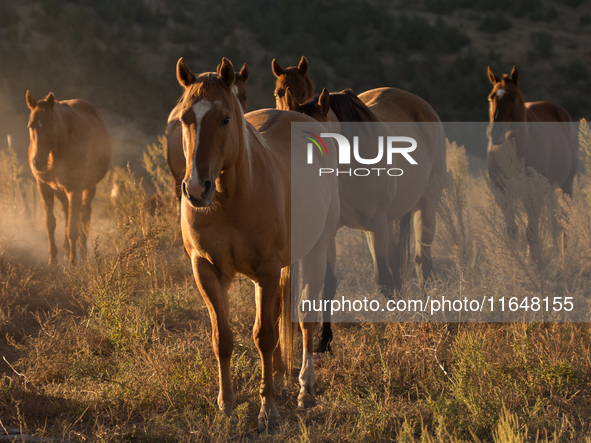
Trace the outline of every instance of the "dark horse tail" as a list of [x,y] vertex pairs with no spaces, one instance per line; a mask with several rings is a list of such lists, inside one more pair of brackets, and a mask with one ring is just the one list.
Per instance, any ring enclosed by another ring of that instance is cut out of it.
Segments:
[[393,268],[392,271],[394,276],[397,289],[401,289],[409,274],[410,247],[411,229],[411,223],[412,211],[410,211],[399,219],[394,222],[394,234],[393,238],[394,244],[394,262],[390,264]]

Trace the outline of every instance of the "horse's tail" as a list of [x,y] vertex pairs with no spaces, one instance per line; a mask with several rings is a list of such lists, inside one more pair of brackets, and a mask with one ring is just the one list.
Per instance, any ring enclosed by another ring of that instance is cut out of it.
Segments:
[[287,374],[291,374],[294,360],[294,333],[298,323],[292,323],[292,292],[297,295],[297,287],[299,284],[299,268],[297,263],[293,265],[282,268],[280,282],[281,311],[279,319],[279,341],[284,361],[287,367]]
[[394,235],[395,247],[396,261],[398,265],[400,281],[400,285],[402,286],[407,278],[408,278],[410,266],[409,267],[410,251],[411,225],[412,210],[399,219],[394,222]]

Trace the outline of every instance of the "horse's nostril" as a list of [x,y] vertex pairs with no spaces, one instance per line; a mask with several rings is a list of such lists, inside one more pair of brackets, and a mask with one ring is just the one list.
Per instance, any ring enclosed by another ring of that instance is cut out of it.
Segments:
[[204,194],[207,194],[210,190],[212,186],[212,182],[209,180],[204,183]]

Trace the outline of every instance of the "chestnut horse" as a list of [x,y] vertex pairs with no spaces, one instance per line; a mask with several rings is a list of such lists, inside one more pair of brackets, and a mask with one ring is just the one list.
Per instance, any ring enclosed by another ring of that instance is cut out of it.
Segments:
[[[518,69],[514,65],[510,75],[504,74],[502,78],[497,77],[489,67],[488,72],[489,79],[494,86],[489,96],[489,118],[490,124],[488,129],[489,141],[487,152],[487,167],[490,179],[498,189],[503,190],[503,182],[505,178],[497,157],[503,153],[502,147],[507,139],[512,140],[515,145],[517,157],[522,159],[526,168],[531,168],[547,178],[551,185],[560,188],[567,197],[572,195],[573,182],[578,166],[577,152],[578,148],[576,129],[568,112],[558,105],[550,102],[525,102],[519,87]],[[531,244],[536,234],[536,224],[538,215],[529,213],[528,218],[527,238]],[[514,214],[505,213],[508,232],[514,237],[517,231]],[[528,124],[527,123],[563,123],[558,125]],[[564,250],[566,234],[562,231],[562,246]]]
[[[185,159],[182,146],[182,131],[180,119],[180,104],[177,104],[169,114],[166,133],[167,135],[167,161],[171,172],[175,181],[175,191],[180,202],[181,196],[180,186],[185,173]],[[244,62],[242,69],[234,75],[236,78],[232,89],[242,106],[244,112],[247,112],[247,95],[246,84],[249,77],[249,66]]]
[[[303,105],[298,104],[288,87],[286,95],[286,104],[288,109],[304,113],[327,125],[332,132],[339,132],[338,122],[396,122],[401,129],[401,123],[411,123],[404,126],[405,136],[412,136],[417,142],[417,148],[412,155],[418,164],[410,167],[405,173],[398,177],[372,175],[358,179],[343,174],[338,177],[342,212],[338,227],[345,226],[365,232],[374,263],[374,274],[377,285],[384,296],[391,298],[393,292],[402,288],[409,248],[411,215],[414,214],[416,272],[421,286],[433,271],[431,249],[436,227],[436,214],[440,193],[437,189],[446,173],[446,153],[444,129],[436,113],[427,102],[413,94],[395,88],[382,88],[369,91],[357,96],[349,90],[330,94],[326,90]],[[324,301],[333,299],[336,292],[336,278],[334,272],[335,246],[332,240],[323,296]],[[320,342],[316,352],[326,352],[332,339],[330,316],[325,315]],[[398,159],[400,165],[409,166],[407,160]]]
[[66,223],[64,245],[65,255],[69,257],[69,264],[74,265],[76,261],[76,244],[78,239],[82,254],[86,255],[91,213],[91,202],[94,197],[97,183],[104,177],[110,165],[112,149],[109,135],[102,120],[100,113],[93,105],[83,100],[72,100],[56,101],[53,93],[49,93],[45,99],[36,101],[29,91],[26,92],[26,102],[31,111],[28,124],[30,138],[29,163],[34,176],[44,205],[46,226],[49,242],[49,265],[57,264],[57,249],[54,236],[56,220],[53,214],[54,196],[58,198],[62,206]]
[[[259,417],[259,431],[280,418],[275,405],[276,386],[282,386],[286,357],[289,368],[293,351],[290,285],[292,263],[301,263],[301,277],[304,289],[302,296],[308,299],[319,297],[324,279],[328,245],[334,235],[339,215],[338,185],[335,178],[321,177],[311,168],[291,162],[291,122],[310,122],[318,132],[324,129],[312,119],[299,114],[274,110],[262,110],[249,113],[247,120],[233,90],[235,75],[231,62],[224,58],[215,73],[204,73],[196,77],[181,58],[177,65],[177,78],[185,90],[180,102],[183,147],[187,161],[181,187],[181,223],[184,245],[191,259],[195,280],[208,308],[211,320],[213,349],[218,359],[220,384],[218,405],[228,416],[232,412],[235,400],[230,371],[230,361],[233,349],[233,337],[229,321],[229,287],[236,273],[242,273],[255,282],[256,317],[252,335],[262,360],[261,407]],[[313,324],[310,317],[302,317],[300,325],[303,331],[304,353],[299,379],[301,387],[298,402],[302,407],[308,394],[313,394],[315,379],[312,348]],[[332,167],[336,164],[336,147],[330,143],[330,154],[320,159],[322,165]],[[299,186],[291,187],[295,177]],[[278,335],[282,346],[277,346]]]
[[276,109],[287,110],[285,99],[285,91],[289,87],[292,93],[296,98],[298,102],[303,103],[310,99],[314,94],[314,86],[308,74],[308,60],[303,55],[297,67],[289,67],[284,70],[275,58],[272,62],[272,71],[277,78],[274,94],[276,101]]

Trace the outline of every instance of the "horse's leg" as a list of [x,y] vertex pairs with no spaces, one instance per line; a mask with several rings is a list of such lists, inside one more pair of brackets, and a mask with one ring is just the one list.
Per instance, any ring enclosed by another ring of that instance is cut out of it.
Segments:
[[302,365],[299,376],[300,390],[298,397],[298,407],[303,408],[307,408],[313,406],[315,402],[315,391],[314,386],[316,382],[316,376],[314,366],[313,351],[313,336],[316,323],[314,322],[300,322],[300,326],[302,333],[303,350]]
[[[322,297],[323,307],[325,304],[325,300],[333,300],[336,293],[337,285],[337,281],[335,273],[336,255],[336,241],[334,237],[330,241],[328,248],[328,257],[323,290]],[[330,344],[333,340],[333,336],[331,324],[331,316],[329,311],[323,311],[323,316],[320,341],[317,348],[314,351],[314,353],[320,353],[331,352]]]
[[64,259],[69,261],[70,251],[70,246],[68,236],[68,221],[69,215],[68,217],[69,212],[68,205],[69,205],[67,195],[63,192],[57,192],[56,194],[61,204],[64,216],[64,239],[63,243],[64,253]]
[[388,256],[389,267],[396,284],[395,289],[400,290],[407,275],[408,267],[408,261],[410,246],[410,229],[412,212],[410,212],[399,219],[388,223],[388,228],[389,232],[388,239],[389,242],[388,249],[389,258]]
[[49,249],[49,265],[57,265],[57,247],[55,243],[55,234],[56,220],[53,213],[54,199],[54,191],[50,186],[38,180],[37,183],[39,191],[44,205],[46,230],[48,235]]
[[[273,354],[274,384],[277,391],[278,391],[280,396],[284,398],[286,394],[285,374],[287,367],[283,359],[281,348],[277,340],[276,343]],[[279,319],[281,315],[281,304],[279,299],[275,302],[275,307],[273,320],[276,338],[280,337],[279,323]]]
[[[302,408],[307,407],[315,401],[315,394],[314,385],[316,381],[316,377],[314,368],[313,349],[313,338],[315,323],[318,321],[316,312],[303,312],[300,321],[300,326],[303,336],[303,350],[302,365],[299,376],[300,388],[300,392],[298,396],[298,406]],[[320,240],[311,251],[302,261],[302,271],[303,291],[301,297],[301,301],[309,300],[313,306],[314,300],[319,301],[326,271],[328,243],[332,242],[330,237]]]
[[93,185],[83,191],[80,218],[81,225],[80,226],[80,238],[79,242],[82,256],[86,259],[87,253],[87,240],[90,230],[91,207],[91,203],[95,195],[96,191],[96,186]]
[[415,243],[415,263],[416,271],[420,286],[422,287],[433,271],[433,264],[431,252],[431,247],[434,239],[436,227],[436,206],[431,198],[423,196],[419,201],[415,209],[414,215]]
[[82,190],[77,190],[68,192],[67,191],[68,203],[67,237],[70,245],[70,250],[69,265],[74,266],[76,262],[76,245],[78,238],[78,227],[82,202]]
[[256,316],[253,331],[253,338],[260,355],[262,363],[262,381],[260,389],[261,407],[258,419],[258,428],[261,433],[268,425],[273,426],[277,424],[280,417],[275,404],[276,391],[274,383],[274,376],[273,355],[277,346],[278,337],[275,333],[274,319],[278,297],[281,267],[279,263],[266,263],[257,269],[258,282],[255,287]]
[[385,213],[380,210],[366,226],[365,234],[372,257],[374,265],[374,275],[379,291],[387,298],[391,299],[393,295],[394,290],[401,288],[402,281],[396,281],[390,270],[388,261],[389,255],[388,251],[389,245],[389,230],[388,221]]
[[235,401],[232,384],[230,368],[230,361],[233,350],[233,336],[229,322],[229,301],[228,292],[233,276],[225,275],[206,259],[192,257],[192,266],[195,280],[208,309],[212,327],[212,347],[218,360],[219,378],[220,386],[218,398],[218,407],[229,417],[232,413]]

